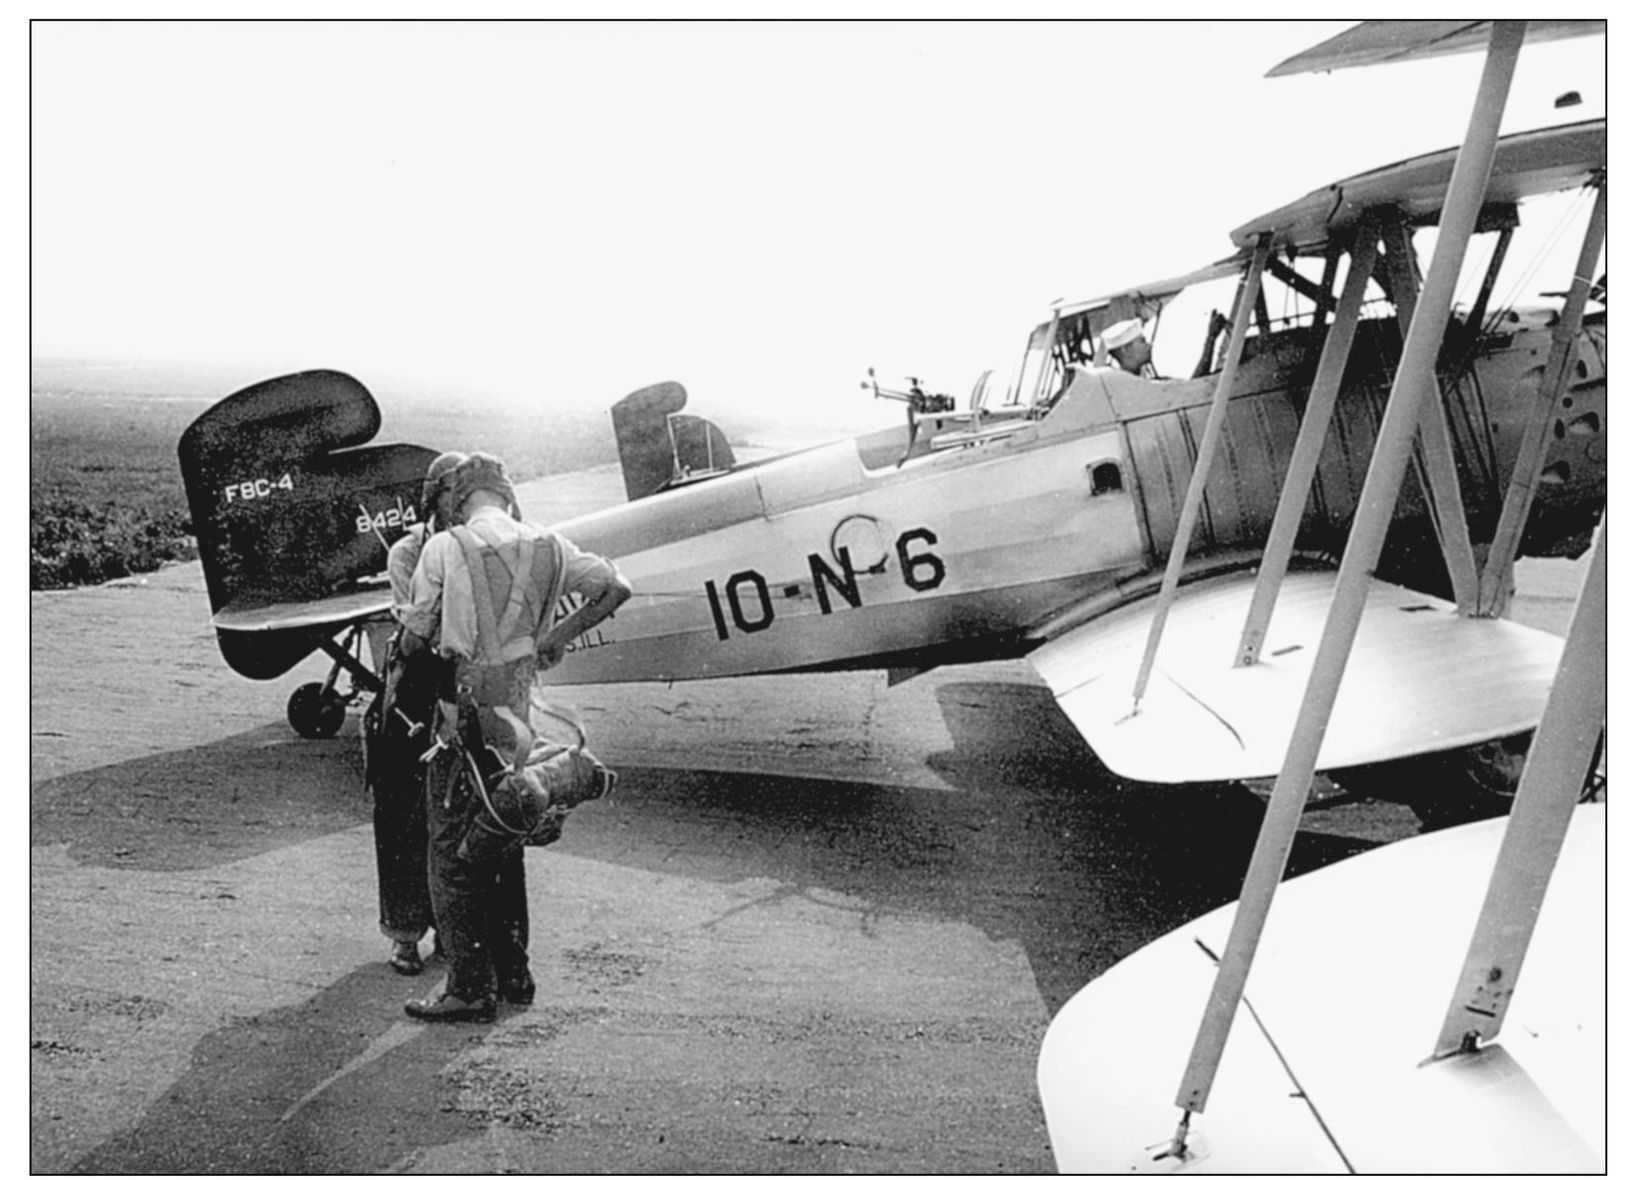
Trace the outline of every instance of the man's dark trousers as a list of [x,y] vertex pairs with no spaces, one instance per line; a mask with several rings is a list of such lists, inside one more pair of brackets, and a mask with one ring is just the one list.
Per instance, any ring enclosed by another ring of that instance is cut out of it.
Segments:
[[[499,987],[517,986],[529,978],[527,948],[529,933],[522,839],[507,843],[503,850],[472,861],[459,853],[474,817],[485,808],[467,774],[462,772],[460,751],[454,747],[437,754],[433,773],[427,776],[426,812],[428,819],[428,882],[436,926],[450,966],[445,991],[460,1000],[473,1001],[496,996]],[[489,762],[488,771],[496,769],[500,763]]]

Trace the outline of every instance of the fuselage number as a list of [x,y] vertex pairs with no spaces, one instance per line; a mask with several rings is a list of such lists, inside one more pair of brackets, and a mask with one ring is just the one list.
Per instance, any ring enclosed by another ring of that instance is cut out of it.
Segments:
[[393,529],[405,528],[417,521],[416,508],[412,505],[405,505],[401,503],[394,507],[378,511],[373,515],[363,510],[355,519],[357,531],[361,534],[373,532],[380,534]]
[[262,478],[231,483],[225,486],[224,493],[227,503],[237,500],[246,501],[268,497],[278,490],[293,491],[293,481],[291,475],[287,472],[275,478]]
[[[768,579],[757,569],[746,569],[729,576],[721,590],[715,581],[707,580],[704,585],[718,639],[728,640],[732,628],[748,635],[769,628],[776,618]],[[933,551],[938,539],[930,529],[918,527],[903,532],[894,543],[902,582],[910,589],[919,593],[933,590],[943,583],[946,573],[945,562]],[[806,555],[814,596],[823,615],[830,615],[837,609],[836,601],[856,609],[862,604],[857,574],[846,547],[840,547],[835,554],[841,569],[835,567],[817,552]],[[800,593],[801,587],[795,584],[785,589],[788,596]]]

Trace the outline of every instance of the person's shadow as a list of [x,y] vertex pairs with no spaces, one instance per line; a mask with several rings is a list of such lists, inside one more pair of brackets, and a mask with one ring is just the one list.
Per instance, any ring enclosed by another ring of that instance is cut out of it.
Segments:
[[[508,1027],[515,1009],[503,1008],[498,1025],[424,1025],[397,1014],[406,984],[379,962],[359,968],[300,1004],[238,1019],[199,1039],[186,1072],[133,1126],[75,1161],[72,1173],[361,1174],[391,1170],[412,1152],[480,1133],[491,1118],[488,1110],[465,1111],[450,1099],[449,1078],[440,1076],[479,1039],[494,1047],[515,1035],[535,1041],[556,1037],[565,1025],[546,1009]],[[555,1104],[550,1091],[533,1096],[540,1108],[531,1125],[549,1120]]]
[[164,752],[68,774],[34,784],[31,790],[30,843],[35,846],[66,843],[78,863],[129,870],[185,871],[219,866],[370,822],[372,801],[363,787],[362,758],[356,737],[316,742],[293,738],[285,725],[276,722],[205,745]]

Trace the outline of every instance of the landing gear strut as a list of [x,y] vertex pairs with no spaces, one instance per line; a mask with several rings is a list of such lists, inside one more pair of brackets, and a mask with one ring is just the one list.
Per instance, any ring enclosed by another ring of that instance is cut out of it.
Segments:
[[1506,738],[1496,739],[1474,746],[1330,772],[1334,782],[1350,793],[1404,804],[1414,810],[1425,832],[1508,813],[1532,737],[1531,731]]
[[[357,657],[365,634],[366,623],[357,623],[348,630],[339,644],[334,637],[321,641],[320,648],[335,661],[325,681],[304,683],[293,692],[287,704],[287,718],[293,729],[301,736],[312,739],[332,737],[338,732],[345,717],[346,706],[365,692],[380,692],[381,680]],[[336,683],[343,667],[349,672],[350,686],[346,694],[337,690]]]

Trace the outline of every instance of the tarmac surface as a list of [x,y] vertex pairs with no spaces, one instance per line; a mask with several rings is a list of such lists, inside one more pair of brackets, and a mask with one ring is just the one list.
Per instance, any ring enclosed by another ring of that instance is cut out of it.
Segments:
[[[420,1026],[400,1006],[439,978],[394,975],[377,927],[373,848],[354,715],[336,739],[304,741],[283,720],[289,691],[327,670],[318,658],[273,683],[240,680],[219,658],[196,563],[91,589],[31,595],[30,1164],[32,1172],[1043,1173],[1054,1167],[1034,1081],[1037,1049],[1050,1017],[1081,985],[1148,941],[1235,896],[1260,817],[1259,801],[1243,789],[1138,787],[1109,777],[1023,663],[943,668],[890,689],[872,672],[574,690],[595,751],[622,775],[616,796],[575,811],[559,844],[527,853],[537,1000],[486,1026]],[[1410,810],[1390,803],[1347,802],[1310,811],[1293,853],[1294,872],[1311,869],[1419,830]],[[619,495],[619,474],[607,469],[529,485],[525,514],[550,520]],[[1575,567],[1559,561],[1541,591],[1524,588],[1517,617],[1561,630]]]

